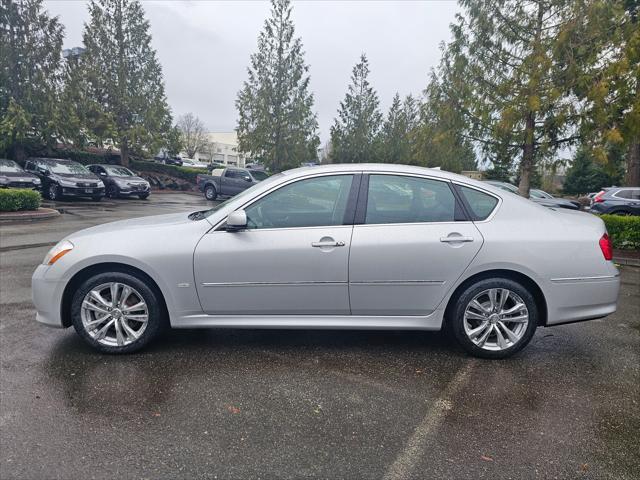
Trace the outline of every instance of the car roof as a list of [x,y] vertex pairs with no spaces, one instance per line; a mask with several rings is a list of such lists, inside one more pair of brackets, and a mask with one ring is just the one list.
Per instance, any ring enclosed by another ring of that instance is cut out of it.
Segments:
[[9,159],[0,158],[0,163],[5,164],[17,165],[18,164],[14,161]]
[[79,163],[72,160],[68,159],[50,158],[38,157],[31,157],[33,158],[28,158],[27,161],[36,161],[48,163],[48,162],[63,163]]

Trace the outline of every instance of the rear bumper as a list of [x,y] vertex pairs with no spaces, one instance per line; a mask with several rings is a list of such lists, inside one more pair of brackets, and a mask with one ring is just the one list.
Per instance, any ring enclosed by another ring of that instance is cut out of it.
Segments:
[[36,310],[36,320],[41,323],[54,328],[64,328],[61,316],[61,301],[65,283],[59,279],[53,280],[47,278],[47,273],[50,267],[46,265],[39,265],[36,269],[32,277],[32,300]]
[[608,276],[552,279],[550,283],[549,293],[547,295],[548,315],[547,326],[601,318],[616,312],[620,281],[619,273]]

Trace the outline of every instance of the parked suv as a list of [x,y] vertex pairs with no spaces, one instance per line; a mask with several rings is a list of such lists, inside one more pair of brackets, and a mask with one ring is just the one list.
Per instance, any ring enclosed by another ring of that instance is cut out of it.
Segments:
[[633,215],[640,215],[640,187],[613,187],[601,191],[592,198],[590,207],[592,212],[602,214]]
[[25,170],[39,177],[42,183],[42,189],[45,196],[53,201],[66,196],[83,197],[89,197],[99,202],[105,193],[104,183],[84,166],[71,160],[46,158],[29,158],[25,164]]
[[146,199],[150,194],[150,184],[127,168],[119,165],[96,164],[87,166],[91,172],[99,176],[105,184],[106,192],[106,196],[112,198],[137,196],[141,199]]
[[34,175],[26,172],[14,161],[6,159],[0,159],[0,188],[16,188],[39,189],[41,185],[40,179]]

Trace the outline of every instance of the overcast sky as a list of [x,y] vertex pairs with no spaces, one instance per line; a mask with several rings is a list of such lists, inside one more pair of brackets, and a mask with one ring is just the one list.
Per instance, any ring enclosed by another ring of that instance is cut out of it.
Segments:
[[[449,27],[457,10],[456,1],[390,1],[294,1],[293,14],[297,36],[301,36],[304,47],[306,63],[310,66],[311,88],[315,96],[315,109],[318,115],[322,143],[328,140],[329,130],[348,85],[352,68],[363,51],[368,55],[371,72],[370,79],[380,98],[383,111],[387,110],[394,93],[420,95],[426,84],[430,69],[438,63],[440,57],[439,44],[449,39]],[[259,1],[184,1],[157,0],[142,2],[151,25],[153,43],[163,68],[167,97],[175,117],[190,111],[200,117],[210,131],[230,131],[235,128],[237,116],[234,103],[237,93],[245,79],[250,54],[256,50],[257,35],[270,11],[270,3]],[[83,26],[88,17],[86,2],[79,0],[47,0],[45,6],[51,14],[59,16],[66,29],[65,48],[81,46]]]

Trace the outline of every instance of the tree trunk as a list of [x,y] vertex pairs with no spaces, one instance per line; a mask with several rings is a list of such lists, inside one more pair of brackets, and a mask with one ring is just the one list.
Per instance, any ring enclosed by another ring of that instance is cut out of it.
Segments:
[[525,135],[525,139],[523,147],[523,156],[520,165],[520,173],[519,194],[528,199],[531,186],[531,181],[534,165],[534,134],[535,122],[533,112],[529,112],[526,120]]
[[627,172],[625,178],[625,186],[636,187],[640,186],[640,139],[636,138],[631,142],[627,156]]
[[15,144],[14,149],[14,160],[21,165],[23,165],[27,157],[26,152],[23,146],[19,144]]
[[129,165],[129,155],[128,140],[126,137],[121,140],[120,148],[121,158],[121,165],[128,167]]

